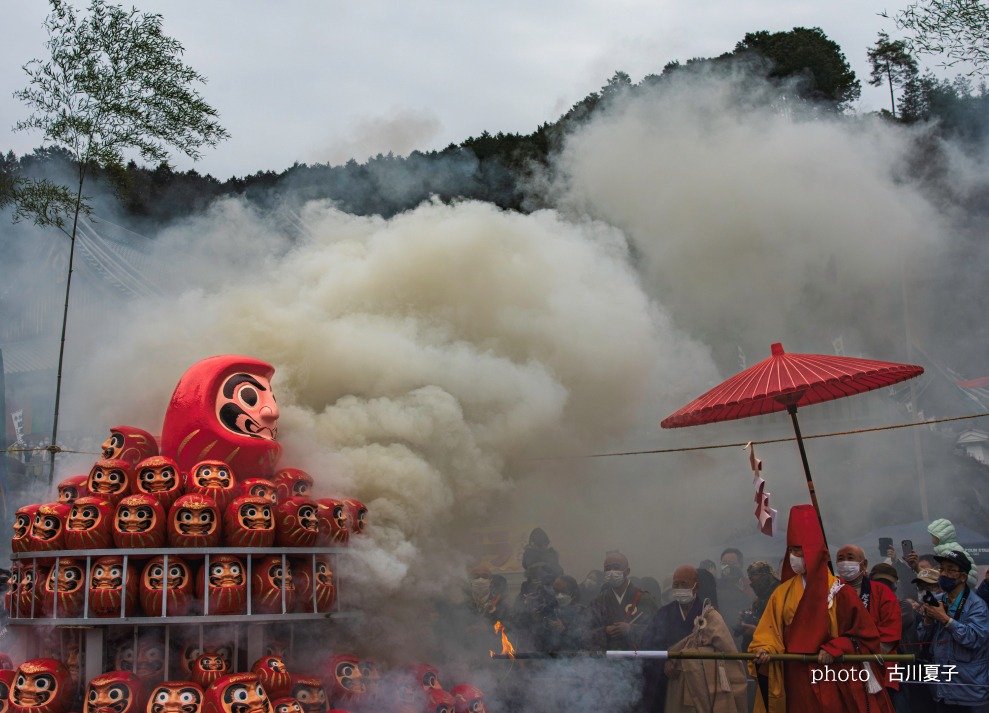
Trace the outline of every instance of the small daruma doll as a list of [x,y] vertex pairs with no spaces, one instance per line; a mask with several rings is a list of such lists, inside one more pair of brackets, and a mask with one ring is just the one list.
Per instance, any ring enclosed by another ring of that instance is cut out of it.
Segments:
[[311,475],[301,469],[291,468],[286,468],[278,470],[273,479],[277,493],[278,500],[282,501],[290,497],[311,498],[314,481]]
[[229,465],[221,461],[215,460],[206,460],[195,464],[188,474],[185,485],[185,493],[198,493],[213,498],[221,512],[228,506],[239,493],[235,473]]
[[140,713],[142,704],[142,683],[138,675],[130,671],[117,670],[105,673],[90,680],[87,689],[84,705],[83,713]]
[[41,588],[40,583],[46,579],[48,574],[48,567],[41,564],[22,562],[19,572],[17,588],[18,590],[14,608],[10,610],[11,615],[20,618],[40,617],[42,609]]
[[[98,558],[91,565],[89,588],[89,608],[91,616],[100,617],[117,617],[136,614],[140,574],[137,568],[131,560],[125,569],[123,556],[110,555]],[[126,583],[123,579],[126,570]]]
[[247,587],[246,570],[239,557],[232,555],[222,554],[209,556],[209,562],[202,567],[197,580],[196,591],[197,598],[203,601],[203,613],[211,615],[242,614],[246,612]]
[[[293,579],[296,591],[296,611],[303,612],[316,612],[323,613],[331,611],[336,599],[336,592],[328,556],[324,555],[315,555],[315,572],[313,568],[313,556],[307,556],[292,559]],[[314,606],[313,599],[314,595],[316,601]]]
[[71,506],[58,503],[41,504],[36,512],[29,536],[29,551],[36,552],[57,550],[64,549],[64,540],[65,522],[71,510]]
[[450,693],[441,689],[432,689],[427,692],[426,701],[426,706],[424,710],[428,713],[455,713],[455,701],[454,696]]
[[222,528],[218,510],[212,498],[199,494],[186,494],[177,499],[169,512],[167,530],[169,547],[215,547],[220,544]]
[[67,557],[57,559],[42,584],[42,607],[43,615],[47,617],[53,616],[73,618],[78,616],[82,613],[85,594],[83,560]]
[[292,686],[292,678],[283,659],[278,656],[264,656],[254,662],[251,670],[259,679],[270,699],[274,700],[288,696]]
[[41,504],[29,504],[17,509],[15,515],[13,526],[13,537],[11,543],[11,548],[12,552],[19,553],[29,551],[29,539],[30,531],[34,521],[34,517]]
[[317,677],[293,675],[290,696],[297,700],[305,713],[326,713],[328,709],[328,698],[321,679]]
[[310,547],[315,544],[318,534],[317,506],[315,502],[306,498],[290,497],[280,502],[275,511],[275,545],[281,547]]
[[263,478],[248,478],[239,482],[240,494],[266,498],[274,505],[278,504],[277,490],[274,484],[271,480]]
[[139,589],[139,599],[145,614],[149,616],[181,616],[188,613],[193,599],[193,590],[192,577],[188,566],[185,561],[176,555],[170,555],[166,566],[164,555],[155,557],[146,564],[141,575]]
[[227,663],[222,656],[214,653],[204,653],[197,658],[193,663],[191,669],[192,680],[205,689],[213,683],[229,673],[228,667]]
[[78,498],[88,495],[88,489],[86,485],[88,481],[88,475],[76,475],[64,479],[58,484],[57,488],[58,494],[57,501],[61,503],[71,505]]
[[99,497],[84,496],[77,499],[70,507],[65,529],[65,547],[71,550],[94,549],[107,549],[113,547],[113,536],[112,523],[114,510],[109,501]]
[[348,518],[346,506],[343,501],[327,498],[317,499],[318,511],[319,540],[323,545],[334,547],[340,547],[347,546],[349,542],[350,532],[348,525]]
[[[290,561],[286,559],[283,567],[282,556],[273,555],[264,557],[254,563],[252,577],[252,613],[265,614],[292,612],[294,607],[296,594]],[[284,610],[282,599],[284,587]]]
[[113,539],[116,547],[123,549],[132,548],[160,548],[166,543],[165,514],[160,504],[153,496],[146,494],[134,494],[123,498],[117,506],[113,524]]
[[[300,703],[294,698],[287,696],[271,700],[273,713],[305,713]],[[268,697],[271,698],[270,692]]]
[[208,450],[210,456],[227,463],[242,478],[259,477],[270,478],[274,473],[282,449],[276,440],[279,411],[270,384],[275,371],[271,365],[250,357],[222,354],[202,360],[188,369],[178,382],[166,411],[162,432],[161,454],[174,458],[183,472],[189,472]]
[[363,534],[366,529],[368,509],[362,502],[352,498],[345,498],[343,501],[347,508],[349,519],[349,526],[352,534],[357,535]]
[[249,673],[236,673],[227,675],[214,682],[206,691],[203,709],[203,713],[271,713],[271,704],[256,675]]
[[135,469],[134,492],[147,494],[157,499],[163,509],[167,513],[176,499],[183,494],[183,485],[180,472],[177,465],[173,459],[162,456],[152,456],[139,462]]
[[105,459],[96,462],[90,472],[87,482],[87,486],[90,495],[108,500],[115,508],[121,499],[131,493],[131,471],[132,465],[127,461],[116,459]]
[[[11,709],[10,695],[16,675],[14,669],[0,669],[0,713],[8,713]],[[301,713],[301,709],[298,713]]]
[[63,662],[48,658],[41,658],[25,662],[16,670],[10,695],[11,710],[17,713],[64,713],[71,700],[72,694],[69,670]]
[[462,684],[451,688],[450,693],[454,698],[456,713],[487,713],[487,709],[483,701],[484,697],[481,690],[469,684]]
[[202,688],[196,683],[192,681],[167,681],[157,685],[152,691],[144,713],[200,713],[204,694]]
[[226,510],[224,514],[224,539],[227,547],[272,547],[275,537],[275,522],[273,513],[274,505],[266,498],[251,496],[242,496],[235,499]]
[[151,434],[139,428],[128,426],[112,426],[110,436],[102,445],[102,455],[104,459],[124,460],[132,466],[146,458],[158,455],[159,451],[157,443]]
[[347,704],[357,705],[365,699],[367,690],[360,667],[360,661],[358,657],[346,654],[332,656],[324,669],[325,672],[323,678],[330,683],[331,691],[331,699],[334,705]]

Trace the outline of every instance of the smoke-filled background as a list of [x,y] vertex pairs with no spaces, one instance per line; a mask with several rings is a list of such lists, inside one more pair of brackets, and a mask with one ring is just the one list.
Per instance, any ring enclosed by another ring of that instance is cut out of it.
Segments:
[[[849,355],[907,362],[905,303],[913,304],[913,333],[942,336],[950,326],[966,355],[985,341],[982,323],[944,317],[981,302],[952,272],[984,258],[963,212],[943,196],[975,190],[983,183],[977,158],[945,149],[954,182],[935,194],[906,179],[916,142],[909,130],[874,119],[837,118],[772,100],[773,86],[749,79],[742,102],[738,78],[687,72],[664,89],[623,100],[568,137],[549,169],[535,176],[554,208],[521,215],[478,202],[429,202],[389,219],[350,215],[327,203],[285,200],[285,213],[233,198],[215,203],[204,213],[153,235],[156,294],[101,306],[99,320],[85,321],[70,309],[62,419],[66,430],[101,441],[112,424],[130,424],[158,433],[171,391],[187,366],[214,353],[244,353],[274,364],[284,466],[302,467],[315,477],[319,496],[351,495],[368,504],[370,527],[340,575],[350,601],[366,613],[334,643],[389,662],[446,657],[434,638],[436,599],[459,596],[478,527],[543,527],[577,581],[613,548],[628,554],[633,574],[666,578],[679,563],[718,558],[721,548],[756,531],[747,454],[738,449],[586,459],[590,454],[789,437],[786,416],[669,432],[659,430],[660,419],[736,371],[768,356],[770,343],[780,341],[788,351],[832,353],[837,339]],[[834,546],[882,524],[920,518],[911,433],[892,431],[808,443],[829,538]],[[911,417],[884,392],[801,411],[807,432],[899,423]],[[789,506],[808,500],[794,443],[758,447],[782,525]],[[1,269],[9,285],[7,298],[28,305],[41,293],[64,286],[38,281],[39,265],[17,259],[27,240],[60,245],[58,236],[22,227]],[[93,453],[60,459],[56,479],[89,469]],[[928,487],[934,493],[952,465],[944,460],[927,468]]]

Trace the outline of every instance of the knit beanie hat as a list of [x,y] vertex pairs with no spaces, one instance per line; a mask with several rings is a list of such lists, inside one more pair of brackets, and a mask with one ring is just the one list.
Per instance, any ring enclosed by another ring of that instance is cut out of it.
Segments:
[[948,519],[939,519],[932,522],[927,528],[929,533],[939,539],[939,545],[943,545],[947,543],[956,541],[956,533],[953,525]]

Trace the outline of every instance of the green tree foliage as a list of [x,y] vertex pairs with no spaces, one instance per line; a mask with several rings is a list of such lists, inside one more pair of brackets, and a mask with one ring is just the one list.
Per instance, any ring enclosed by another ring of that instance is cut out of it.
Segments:
[[735,56],[753,52],[772,61],[771,78],[799,78],[798,93],[803,98],[828,104],[836,110],[843,110],[860,96],[861,86],[838,44],[829,39],[820,28],[805,28],[797,27],[790,31],[771,33],[767,31],[747,33],[742,41],[736,44]]
[[894,88],[905,85],[917,77],[918,69],[916,61],[911,55],[905,42],[901,40],[891,41],[887,33],[880,32],[875,46],[867,50],[867,55],[872,68],[870,79],[870,85],[878,87],[885,83],[889,86],[892,118],[896,118],[896,105]]
[[898,27],[909,35],[908,43],[915,54],[941,56],[943,66],[952,66],[962,63],[971,64],[974,73],[984,74],[989,66],[989,4],[983,0],[921,0],[910,4],[907,8],[892,16]]
[[15,130],[40,130],[45,144],[66,151],[72,158],[77,173],[70,183],[19,176],[6,181],[7,200],[15,205],[15,219],[31,219],[38,225],[57,227],[70,238],[70,251],[55,401],[52,443],[56,449],[61,376],[75,242],[80,215],[88,211],[85,190],[87,178],[100,168],[121,174],[125,152],[136,151],[144,160],[164,162],[173,148],[196,160],[203,146],[214,146],[228,136],[217,120],[217,113],[192,86],[206,80],[182,61],[183,45],[162,32],[162,16],[106,4],[105,0],[91,0],[87,16],[80,16],[65,0],[50,0],[51,12],[46,19],[48,60],[33,60],[24,65],[30,84],[14,94],[34,112],[14,126]]

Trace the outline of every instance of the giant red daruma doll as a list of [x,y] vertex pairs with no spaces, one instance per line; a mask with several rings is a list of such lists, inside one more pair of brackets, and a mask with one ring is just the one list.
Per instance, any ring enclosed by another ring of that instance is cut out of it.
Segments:
[[16,671],[10,696],[11,710],[15,713],[63,713],[71,700],[72,694],[69,670],[63,662],[47,658],[25,661]]
[[113,459],[126,461],[132,466],[145,459],[159,454],[158,444],[150,433],[139,428],[128,426],[112,426],[110,436],[102,445],[102,455],[104,459]]
[[251,357],[231,355],[208,357],[190,367],[181,378],[173,394],[165,415],[161,445],[162,454],[175,460],[183,472],[190,472],[197,463],[207,459],[216,459],[228,464],[242,478],[261,477],[270,478],[274,473],[282,449],[276,440],[279,412],[270,383],[275,370],[271,365]]

